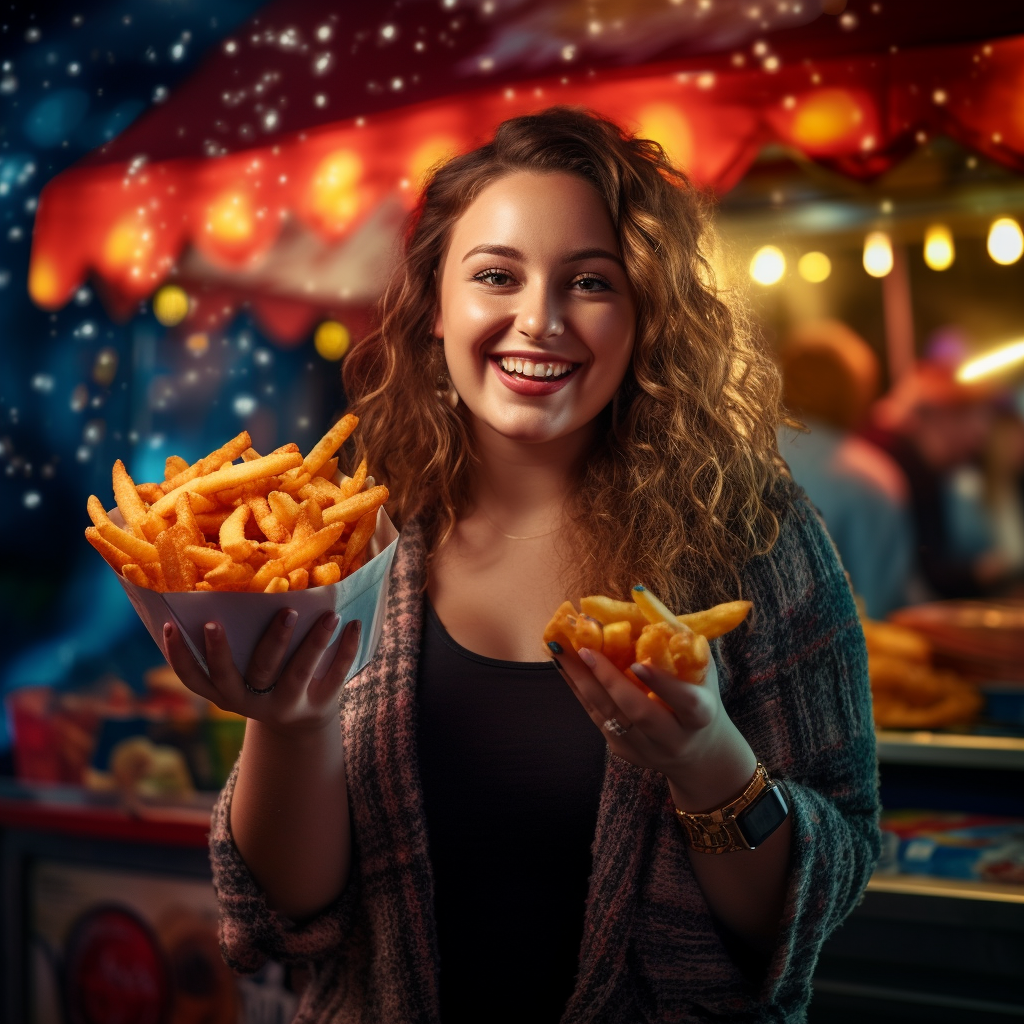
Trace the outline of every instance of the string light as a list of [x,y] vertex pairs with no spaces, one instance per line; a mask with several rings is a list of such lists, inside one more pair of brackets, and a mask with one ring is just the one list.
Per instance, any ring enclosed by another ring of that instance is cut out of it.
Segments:
[[891,272],[894,260],[891,241],[887,233],[880,231],[868,233],[865,239],[863,254],[863,264],[867,273],[876,278],[883,278]]
[[314,346],[319,355],[326,360],[333,361],[339,360],[346,354],[350,341],[350,333],[344,325],[335,320],[326,320],[319,325],[314,336]]
[[1024,250],[1024,235],[1019,224],[1012,218],[998,218],[991,226],[988,234],[987,245],[988,253],[995,262],[1002,265],[1010,265],[1019,260]]
[[1002,345],[987,353],[969,360],[960,366],[956,374],[957,380],[963,383],[973,382],[993,375],[1002,370],[1020,363],[1024,362],[1024,338]]
[[951,266],[955,258],[955,250],[951,231],[944,225],[938,224],[927,227],[924,244],[924,260],[928,267],[936,271],[942,271]]
[[785,256],[779,248],[767,244],[756,251],[751,261],[749,270],[751,278],[757,283],[767,287],[779,282],[785,274],[786,266]]

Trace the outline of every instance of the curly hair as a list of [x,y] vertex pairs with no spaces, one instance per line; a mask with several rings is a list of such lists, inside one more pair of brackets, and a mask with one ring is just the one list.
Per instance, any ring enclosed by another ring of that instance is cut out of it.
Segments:
[[556,107],[503,121],[490,143],[438,166],[429,178],[406,231],[403,255],[381,300],[377,328],[352,348],[344,363],[343,380],[351,411],[360,417],[357,446],[375,477],[390,486],[389,511],[399,526],[413,514],[422,517],[431,552],[437,551],[469,508],[475,456],[464,405],[453,410],[437,397],[437,380],[445,371],[443,348],[431,334],[438,298],[435,274],[445,256],[455,222],[489,183],[514,172],[569,173],[590,182],[607,204],[636,304],[636,338],[631,362],[613,405],[601,412],[593,446],[569,490],[567,597],[599,592],[626,599],[631,584],[641,581],[677,609],[738,596],[740,567],[752,556],[769,550],[778,534],[782,503],[777,483],[784,470],[776,446],[781,387],[775,364],[719,294],[703,246],[709,229],[709,202],[653,141],[631,136],[610,121],[585,110]]

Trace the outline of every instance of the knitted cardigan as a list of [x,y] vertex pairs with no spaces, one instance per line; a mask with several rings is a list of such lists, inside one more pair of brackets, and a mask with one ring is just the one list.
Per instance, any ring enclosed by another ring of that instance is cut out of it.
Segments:
[[[713,643],[724,705],[760,760],[788,786],[792,807],[791,865],[780,933],[765,977],[754,986],[731,959],[692,871],[665,779],[608,754],[598,815],[577,980],[561,1024],[674,1024],[678,1022],[796,1022],[804,1020],[815,965],[822,942],[859,901],[879,852],[877,774],[865,648],[852,596],[831,542],[809,504],[798,495],[783,515],[780,536],[769,554],[752,559],[742,571],[743,596],[755,604],[754,622]],[[402,532],[390,580],[385,623],[376,656],[342,690],[340,706],[353,830],[353,865],[348,885],[337,901],[310,920],[298,924],[271,910],[233,842],[228,824],[234,772],[215,807],[210,846],[225,958],[236,971],[253,972],[269,957],[286,964],[309,964],[311,974],[296,1021],[325,1024],[437,1024],[439,963],[428,840],[417,768],[415,703],[426,553],[421,525],[413,519]]]

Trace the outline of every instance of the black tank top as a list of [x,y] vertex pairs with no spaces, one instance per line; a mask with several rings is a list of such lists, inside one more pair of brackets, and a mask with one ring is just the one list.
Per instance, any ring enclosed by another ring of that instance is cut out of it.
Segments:
[[602,735],[550,662],[513,662],[487,658],[466,650],[450,637],[425,596],[424,628],[418,675],[418,753],[435,886],[435,911],[439,938],[441,1022],[557,1024],[575,982],[606,746]]

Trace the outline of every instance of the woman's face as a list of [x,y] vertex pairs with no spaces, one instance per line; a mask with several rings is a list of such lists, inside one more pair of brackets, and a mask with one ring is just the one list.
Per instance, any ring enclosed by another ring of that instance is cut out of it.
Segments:
[[549,442],[587,428],[612,398],[625,374],[634,344],[635,308],[610,216],[601,196],[583,179],[563,173],[515,172],[487,186],[456,223],[441,270],[435,334],[443,340],[448,369],[457,392],[479,427],[490,428],[506,438],[528,443]]

